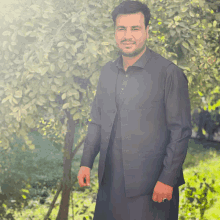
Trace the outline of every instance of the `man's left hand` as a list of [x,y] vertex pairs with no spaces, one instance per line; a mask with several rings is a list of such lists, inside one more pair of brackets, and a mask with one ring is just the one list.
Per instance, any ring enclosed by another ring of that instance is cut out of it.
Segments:
[[157,183],[154,189],[153,195],[152,197],[153,201],[161,203],[163,200],[165,198],[169,200],[171,200],[172,199],[173,187],[170,186],[163,183],[159,181],[157,181]]

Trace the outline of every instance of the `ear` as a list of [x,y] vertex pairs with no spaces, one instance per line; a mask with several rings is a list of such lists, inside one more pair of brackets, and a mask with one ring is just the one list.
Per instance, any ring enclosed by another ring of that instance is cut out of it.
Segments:
[[149,29],[149,25],[148,25],[145,31],[146,31],[147,39],[149,36],[149,32],[148,34]]

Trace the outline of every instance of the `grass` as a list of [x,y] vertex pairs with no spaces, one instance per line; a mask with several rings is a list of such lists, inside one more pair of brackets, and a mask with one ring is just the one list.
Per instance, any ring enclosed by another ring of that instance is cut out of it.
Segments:
[[[219,210],[220,204],[220,183],[219,179],[220,173],[220,143],[216,143],[204,141],[202,142],[194,139],[190,139],[186,158],[183,167],[184,177],[186,182],[191,177],[193,169],[203,173],[208,176],[212,176],[216,181],[215,186],[218,192],[216,196],[217,200],[213,207],[208,210],[205,215],[209,220],[220,220],[220,214]],[[50,179],[62,177],[62,153],[48,143],[39,141],[36,147],[36,155],[32,155],[34,160],[33,164],[39,164],[38,168],[34,174],[32,169],[31,175],[35,181],[39,177]],[[71,197],[73,196],[74,205],[82,206],[82,201],[89,206],[91,210],[95,210],[95,202],[92,203],[92,197],[88,198],[86,196],[93,189],[93,196],[97,195],[98,188],[98,179],[97,175],[98,171],[99,153],[94,162],[93,168],[91,171],[91,184],[92,188],[87,188],[82,191],[76,182],[76,186],[75,191]],[[54,196],[52,193],[47,199],[44,205],[39,204],[38,200],[31,200],[28,207],[22,211],[22,215],[15,212],[15,219],[18,220],[42,220],[49,208],[49,204],[51,203]],[[81,157],[83,150],[83,146],[82,146],[73,160],[72,165],[72,171],[76,176],[80,168]],[[50,220],[55,220],[59,209],[59,203],[61,200],[61,193],[57,199],[56,206],[50,216]],[[74,210],[75,220],[83,220],[83,216],[77,216],[76,209],[75,207]],[[72,209],[70,201],[69,214],[69,219],[72,219]],[[181,200],[181,193],[180,198]]]

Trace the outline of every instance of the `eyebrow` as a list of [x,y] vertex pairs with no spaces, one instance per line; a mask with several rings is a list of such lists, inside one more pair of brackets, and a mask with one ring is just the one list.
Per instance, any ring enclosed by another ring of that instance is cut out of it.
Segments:
[[[125,28],[125,26],[117,26],[117,28]],[[141,28],[141,26],[132,26],[132,28],[136,28],[137,27]]]

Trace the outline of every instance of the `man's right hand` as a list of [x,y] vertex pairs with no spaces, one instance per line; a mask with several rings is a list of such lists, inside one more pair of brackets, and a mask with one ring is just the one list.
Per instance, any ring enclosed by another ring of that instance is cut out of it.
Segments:
[[[80,187],[86,186],[90,186],[90,168],[85,166],[81,166],[79,172],[78,171],[78,176],[77,176]],[[84,183],[84,178],[86,178],[86,183]]]

